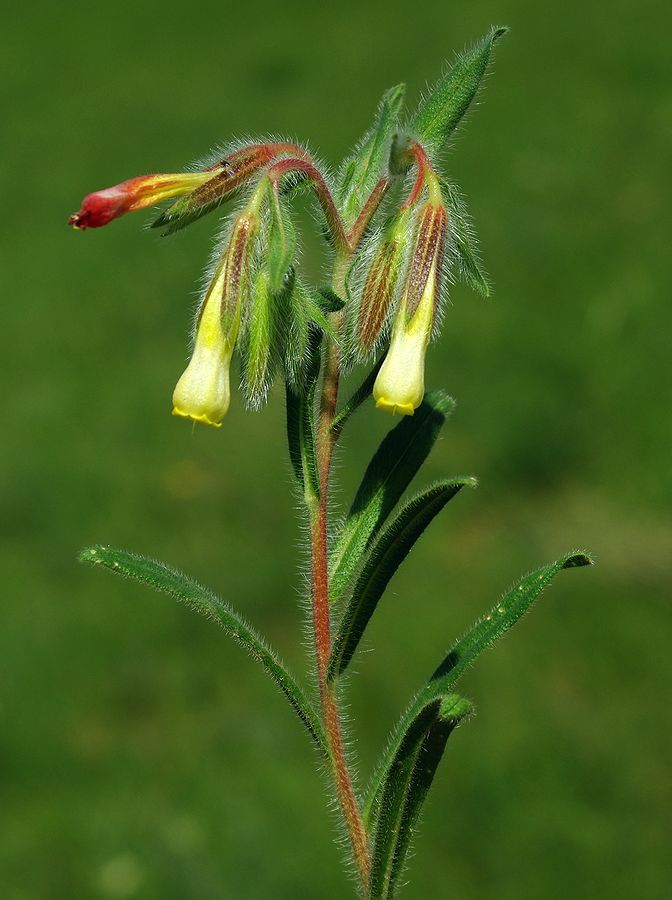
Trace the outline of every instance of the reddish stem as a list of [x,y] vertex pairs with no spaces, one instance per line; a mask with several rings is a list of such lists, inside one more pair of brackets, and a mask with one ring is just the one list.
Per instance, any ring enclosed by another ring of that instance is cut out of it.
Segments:
[[363,236],[365,231],[379,207],[387,192],[390,185],[389,177],[385,176],[379,179],[368,198],[356,220],[348,236],[350,244],[353,248],[357,247]]
[[340,215],[324,178],[317,167],[309,159],[287,158],[274,163],[268,170],[268,176],[273,181],[278,181],[291,172],[297,172],[306,176],[314,188],[324,213],[337,250],[342,251],[350,249],[350,242],[343,225]]
[[[337,343],[329,341],[325,353],[324,372],[317,429],[316,448],[321,497],[312,517],[312,585],[313,621],[318,683],[323,719],[329,744],[333,775],[339,803],[344,819],[362,884],[366,890],[370,877],[370,857],[367,835],[353,786],[345,752],[337,701],[327,676],[331,647],[327,536],[329,480],[332,456],[336,438],[331,428],[336,412],[340,372],[340,358]],[[344,293],[345,278],[350,262],[350,253],[344,253],[337,258],[333,282],[336,293]],[[336,332],[341,329],[343,312],[331,315]]]
[[417,140],[411,147],[410,151],[413,156],[417,169],[417,176],[413,187],[408,197],[401,207],[402,210],[410,208],[417,200],[421,192],[426,180],[427,174],[433,172],[431,164],[424,148]]

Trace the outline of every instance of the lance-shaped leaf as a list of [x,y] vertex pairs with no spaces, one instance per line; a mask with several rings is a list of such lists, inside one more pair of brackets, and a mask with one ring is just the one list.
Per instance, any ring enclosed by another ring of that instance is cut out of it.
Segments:
[[476,46],[459,57],[447,73],[429,93],[421,103],[408,128],[428,147],[436,153],[441,150],[457,126],[475,97],[482,79],[486,71],[494,44],[508,30],[503,27],[493,27]]
[[399,84],[386,92],[381,99],[373,126],[361,141],[354,153],[353,158],[348,161],[342,174],[340,191],[346,224],[351,225],[374,188],[378,180],[385,172],[390,144],[397,126],[404,99],[405,85]]
[[386,436],[369,464],[345,522],[339,534],[330,559],[330,595],[333,600],[340,596],[361,563],[363,554],[378,530],[397,503],[431,450],[448,415],[454,406],[454,401],[441,390],[427,393],[423,402],[413,416],[406,417]]
[[381,788],[405,732],[421,710],[435,699],[449,692],[463,673],[475,660],[482,651],[499,639],[524,615],[551,580],[563,569],[592,565],[592,559],[584,553],[573,552],[525,576],[504,595],[499,602],[487,615],[480,619],[464,637],[457,642],[410,705],[397,724],[376,768],[367,793],[364,812],[365,818],[369,818],[379,799]]
[[406,503],[373,544],[357,579],[347,606],[342,617],[334,642],[330,660],[328,677],[333,680],[345,671],[377,606],[390,580],[417,540],[441,509],[466,485],[475,486],[476,482],[474,478],[457,478],[435,484]]
[[449,212],[449,254],[455,261],[458,274],[462,281],[482,296],[486,298],[490,296],[490,286],[488,278],[482,266],[472,225],[463,199],[457,187],[442,178],[441,183],[442,192]]
[[472,712],[472,703],[452,693],[436,700],[422,709],[404,734],[383,786],[380,814],[375,827],[372,857],[370,897],[381,900],[393,897],[405,862],[422,805],[426,797],[443,754],[448,739],[457,726]]
[[312,331],[309,349],[309,357],[306,369],[305,379],[294,389],[287,381],[286,395],[287,433],[290,458],[297,480],[307,501],[320,497],[320,487],[315,448],[314,415],[314,395],[321,364],[320,354],[321,332],[312,325]]
[[102,546],[93,546],[82,551],[78,558],[82,562],[103,567],[126,578],[149,585],[157,591],[166,593],[220,625],[225,632],[245,649],[247,653],[263,667],[286,698],[308,731],[321,753],[328,759],[327,743],[321,724],[303,690],[262,638],[226,603],[209,590],[182,573],[156,561],[125,551]]

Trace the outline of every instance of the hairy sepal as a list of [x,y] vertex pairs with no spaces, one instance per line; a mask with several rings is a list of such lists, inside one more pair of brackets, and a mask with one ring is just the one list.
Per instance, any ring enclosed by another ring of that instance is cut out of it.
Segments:
[[488,276],[481,262],[474,230],[463,198],[458,188],[453,184],[442,178],[440,179],[443,196],[447,207],[450,226],[448,230],[447,252],[448,262],[453,264],[458,277],[468,286],[485,298],[490,297],[491,288]]
[[352,226],[362,207],[373,190],[379,178],[386,173],[390,147],[404,102],[405,84],[399,84],[385,92],[379,104],[374,123],[358,145],[353,155],[345,164],[340,176],[339,193],[346,225]]

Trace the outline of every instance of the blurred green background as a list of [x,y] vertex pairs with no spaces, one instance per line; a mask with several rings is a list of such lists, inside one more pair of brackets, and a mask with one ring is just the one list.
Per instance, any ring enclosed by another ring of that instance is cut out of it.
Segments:
[[[520,574],[575,547],[592,549],[599,566],[562,574],[531,615],[462,681],[480,712],[452,741],[428,805],[404,897],[516,900],[575,897],[655,899],[669,896],[670,721],[671,435],[669,206],[672,139],[669,39],[662,2],[565,3],[559,8],[510,0],[446,3],[234,4],[33,4],[3,21],[3,139],[1,148],[4,422],[0,469],[2,604],[0,635],[0,894],[4,900],[286,898],[350,897],[313,752],[284,704],[254,665],[214,627],[168,599],[75,565],[78,548],[99,540],[165,559],[218,590],[267,634],[294,670],[305,670],[297,552],[301,543],[284,444],[281,391],[260,415],[245,414],[236,400],[222,430],[193,429],[169,415],[171,391],[185,361],[194,294],[216,223],[210,218],[163,242],[131,216],[101,232],[73,233],[64,223],[85,193],[142,172],[174,170],[230,136],[281,133],[302,138],[335,165],[367,126],[382,90],[406,79],[411,103],[452,54],[499,22],[513,27],[498,49],[493,73],[447,162],[468,199],[496,293],[488,302],[456,286],[442,338],[430,353],[427,382],[450,390],[459,403],[424,477],[474,472],[482,485],[451,503],[397,576],[357,661],[351,707],[362,770],[368,772],[397,713],[453,640]],[[347,435],[337,468],[346,504],[364,464],[391,421],[367,407]]]

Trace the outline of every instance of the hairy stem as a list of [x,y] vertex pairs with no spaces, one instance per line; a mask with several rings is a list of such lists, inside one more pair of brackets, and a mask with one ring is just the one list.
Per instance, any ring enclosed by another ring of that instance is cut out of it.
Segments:
[[293,173],[308,180],[314,189],[324,214],[328,228],[338,254],[343,254],[350,250],[350,243],[340,215],[323,175],[315,165],[309,160],[300,158],[286,158],[274,163],[268,170],[268,177],[273,181],[279,181],[285,176]]
[[[332,455],[336,437],[331,428],[335,417],[340,373],[340,356],[336,342],[328,341],[325,353],[323,382],[318,419],[316,450],[321,491],[319,502],[313,510],[311,536],[313,624],[319,693],[323,720],[328,740],[334,783],[363,889],[368,887],[370,871],[370,855],[367,836],[344,749],[340,714],[333,686],[328,683],[327,676],[331,643],[327,543],[329,479]],[[334,290],[341,296],[345,294],[345,279],[351,256],[344,252],[337,257],[333,281]],[[334,313],[333,318],[337,334],[340,329],[342,313]]]

